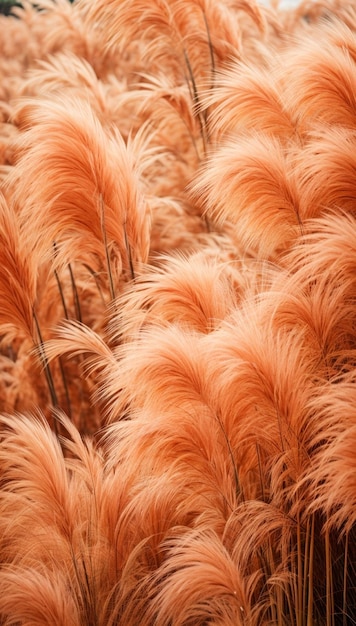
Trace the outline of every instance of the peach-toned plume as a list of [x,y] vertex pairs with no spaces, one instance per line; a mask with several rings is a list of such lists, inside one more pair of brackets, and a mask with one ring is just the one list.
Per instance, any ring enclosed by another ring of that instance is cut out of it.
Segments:
[[[307,218],[317,216],[324,213],[326,209],[342,210],[354,213],[356,206],[356,190],[354,173],[356,169],[355,149],[356,141],[356,131],[346,126],[317,130],[310,134],[310,138],[298,157],[296,166],[300,182],[301,215]],[[356,110],[354,117],[356,121]]]
[[230,136],[238,132],[251,131],[258,131],[278,138],[282,141],[291,141],[295,132],[295,124],[284,102],[284,95],[274,76],[273,68],[261,68],[250,63],[243,63],[240,59],[215,77],[216,84],[215,89],[202,101],[209,112],[209,128],[211,132],[215,131],[219,139],[223,135]]
[[299,199],[297,186],[288,157],[278,140],[265,134],[254,134],[250,136],[239,136],[221,145],[217,151],[213,152],[205,166],[199,174],[193,189],[194,193],[204,202],[208,216],[221,223],[230,222],[235,226],[235,236],[237,241],[241,241],[245,249],[253,251],[259,257],[273,259],[276,253],[281,253],[301,231],[301,221],[299,215]]
[[18,336],[33,337],[33,309],[36,295],[36,283],[38,267],[38,256],[32,255],[21,235],[21,228],[17,217],[14,211],[8,204],[1,193],[0,198],[0,247],[1,251],[0,274],[0,329],[1,337],[11,341]]
[[[284,93],[287,106],[301,131],[307,131],[318,121],[322,123],[338,126],[345,126],[351,128],[355,127],[356,103],[354,86],[356,69],[355,61],[345,47],[331,45],[330,38],[323,36],[321,45],[314,40],[303,42],[302,49],[299,45],[285,57],[286,69],[285,67],[286,77],[284,84]],[[287,72],[289,65],[293,65],[293,72]],[[296,64],[294,55],[298,55],[298,64]],[[307,64],[308,72],[304,69]]]
[[111,323],[113,338],[116,341],[126,337],[130,339],[145,326],[150,325],[168,326],[173,323],[205,333],[215,328],[237,304],[239,291],[243,289],[243,277],[225,255],[214,253],[213,248],[210,255],[204,251],[186,257],[180,256],[160,257],[160,266],[144,272],[137,279],[133,288],[124,293],[115,307],[117,314],[113,316]]
[[260,4],[250,0],[25,0],[0,19],[0,626],[346,626],[356,623],[356,391],[356,12],[353,0],[315,0],[287,8],[278,0]]

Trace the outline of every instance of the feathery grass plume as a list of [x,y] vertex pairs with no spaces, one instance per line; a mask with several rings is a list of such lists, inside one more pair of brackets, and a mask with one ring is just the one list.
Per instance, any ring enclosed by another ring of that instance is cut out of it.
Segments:
[[[39,60],[35,68],[30,69],[22,83],[22,95],[31,96],[45,96],[49,93],[62,94],[67,93],[71,96],[81,97],[91,104],[96,114],[102,123],[111,121],[108,106],[107,92],[109,87],[116,87],[118,97],[124,89],[124,82],[121,83],[112,76],[109,85],[98,78],[92,65],[85,59],[79,57],[68,51],[61,51],[56,54]],[[16,123],[21,123],[21,110],[17,119],[14,115]]]
[[[175,85],[169,76],[158,75],[154,76],[145,72],[141,78],[127,94],[122,97],[123,106],[127,106],[135,119],[134,126],[147,125],[151,130],[152,135],[151,144],[157,151],[157,155],[154,165],[149,172],[149,182],[150,196],[157,204],[175,198],[187,202],[186,186],[197,167],[202,155],[201,127],[196,115],[189,90],[187,85]],[[193,213],[193,208],[189,207],[189,213]]]
[[[50,54],[55,54],[62,50],[73,53],[79,58],[84,58],[94,62],[98,46],[93,30],[86,28],[82,22],[75,3],[65,0],[38,0],[38,2],[21,2],[21,6],[16,10],[16,14],[31,32],[31,44],[37,45],[37,51],[29,49],[28,66],[34,66],[39,59],[45,58]],[[101,69],[107,61],[110,66],[109,57],[102,51],[97,60],[96,69]]]
[[355,6],[352,0],[347,0],[341,4],[337,4],[334,8],[334,14],[338,21],[342,21],[347,27],[351,29],[351,31],[355,32],[356,26],[356,15]]
[[223,136],[233,134],[239,131],[258,131],[279,138],[283,143],[291,141],[295,136],[295,126],[284,104],[282,92],[273,76],[273,69],[257,67],[251,63],[247,64],[240,60],[231,63],[228,68],[217,73],[215,79],[215,89],[202,98],[202,106],[209,109],[209,130],[219,142]]
[[149,587],[152,577],[164,561],[166,554],[162,541],[173,536],[180,536],[187,528],[201,526],[218,529],[221,533],[226,513],[234,509],[236,502],[233,476],[226,461],[227,454],[225,444],[215,420],[202,408],[188,410],[172,407],[159,414],[155,409],[136,412],[131,420],[113,423],[105,434],[106,440],[104,446],[108,458],[107,466],[131,478],[130,498],[120,518],[118,529],[118,541],[128,553],[121,577],[120,594],[124,593],[122,623],[144,623],[137,618],[144,602],[146,611],[149,598]]
[[339,9],[339,2],[334,0],[303,0],[288,7],[288,10],[279,10],[284,8],[280,0],[273,0],[273,4],[277,11],[281,26],[281,39],[283,44],[291,42],[291,36],[295,42],[295,36],[308,34],[311,35],[317,27],[326,20],[333,18],[333,10],[337,9],[336,4]]
[[[59,420],[69,435],[69,439],[62,438],[62,445],[69,458],[65,459],[59,443],[43,419],[19,416],[2,418],[0,465],[2,485],[0,501],[1,552],[3,567],[0,577],[0,616],[10,625],[17,616],[22,615],[23,623],[46,623],[40,615],[45,608],[44,600],[39,594],[43,586],[44,599],[48,599],[48,611],[53,610],[53,618],[60,622],[55,613],[56,597],[58,615],[63,614],[64,608],[56,595],[62,588],[69,609],[72,605],[74,623],[106,625],[115,601],[113,594],[120,578],[123,550],[114,540],[121,512],[116,506],[125,499],[127,487],[118,474],[113,482],[113,472],[104,477],[104,458],[91,439],[83,440],[73,425],[64,416],[58,415]],[[19,581],[27,574],[30,578],[17,608],[10,603],[18,597]],[[28,615],[38,615],[38,621],[26,621]]]
[[[188,193],[179,192],[178,197],[162,196],[158,195],[149,198],[152,217],[151,244],[149,261],[153,266],[157,266],[157,260],[162,255],[182,253],[189,255],[194,251],[211,247],[216,250],[224,250],[233,259],[236,255],[236,247],[226,227],[224,232],[219,232],[217,228],[208,232],[207,222],[201,214],[201,208],[188,201]],[[175,186],[179,187],[187,174],[187,169],[184,165],[183,173],[180,165],[174,157],[170,160],[168,155],[166,165],[172,162],[172,169],[169,170],[170,178],[161,176],[158,182],[159,189],[169,194],[169,181]]]
[[[78,404],[78,393],[71,379],[69,382],[69,390],[76,403],[76,413],[72,418],[81,432],[96,432],[102,425],[102,414],[97,404],[98,396],[102,396],[101,390],[106,381],[107,376],[114,376],[113,371],[117,372],[119,364],[114,354],[100,335],[91,328],[75,320],[67,320],[56,326],[52,334],[52,338],[45,342],[44,347],[48,364],[55,359],[65,358],[65,367],[75,381],[81,385],[83,392],[87,387],[89,398],[89,407],[83,407],[84,416],[79,419],[77,413],[80,415]],[[107,401],[104,397],[104,406]]]
[[118,418],[129,407],[133,409],[147,409],[158,412],[180,407],[185,410],[196,404],[200,405],[204,396],[204,361],[199,344],[204,336],[173,324],[167,327],[153,326],[141,332],[133,342],[124,344],[116,349],[117,367],[108,372],[106,380],[99,392],[101,400],[106,402],[111,419]]
[[143,73],[141,81],[131,90],[127,94],[125,100],[131,106],[136,102],[136,116],[147,118],[157,129],[156,138],[161,148],[166,145],[172,152],[176,152],[178,157],[183,154],[186,161],[192,146],[195,150],[197,159],[200,159],[199,146],[199,128],[190,92],[186,84],[175,84],[170,77],[162,74],[154,75]]
[[115,543],[118,548],[118,558],[122,572],[120,593],[128,595],[136,591],[137,584],[146,585],[165,560],[165,554],[161,543],[173,535],[179,536],[188,528],[208,528],[220,534],[224,528],[226,518],[234,508],[237,502],[234,477],[227,462],[224,444],[215,423],[206,415],[191,416],[178,411],[169,420],[166,415],[159,417],[142,414],[135,416],[134,421],[123,421],[112,425],[108,434],[106,447],[110,447],[107,468],[112,467],[115,472],[119,466],[122,478],[128,486],[128,497],[117,521]]
[[[212,79],[215,67],[225,62],[227,58],[238,56],[242,53],[241,46],[243,33],[240,24],[242,16],[248,16],[257,28],[260,36],[265,34],[266,24],[263,8],[256,1],[220,2],[213,2],[209,0],[173,0],[171,3],[175,20],[178,25],[179,31],[183,34],[190,57],[194,58],[194,38],[206,43],[209,47],[212,75]],[[194,15],[195,19],[191,21],[190,16]]]
[[67,0],[39,0],[36,4],[36,9],[40,11],[40,19],[37,18],[36,22],[38,30],[42,37],[44,46],[48,53],[53,54],[64,48],[63,42],[65,41],[65,50],[71,50],[78,58],[82,57],[85,58],[88,54],[88,42],[85,36],[85,30],[82,24],[75,4]]
[[255,583],[254,577],[247,579],[240,575],[238,565],[224,547],[218,537],[211,531],[193,531],[166,543],[167,556],[165,563],[158,571],[152,582],[152,589],[155,594],[148,607],[149,623],[156,623],[165,626],[173,623],[177,625],[211,623],[221,626],[240,626],[254,624],[250,603],[251,588]]
[[[41,407],[48,418],[52,421],[52,416],[51,412],[53,407],[49,405],[50,400],[49,395],[48,382],[43,372],[43,362],[41,363],[32,352],[33,342],[27,341],[16,340],[7,345],[3,343],[1,350],[2,369],[1,376],[2,380],[1,401],[1,410],[11,414],[18,411],[25,412],[33,412],[34,407]],[[62,380],[58,380],[56,376],[56,369],[52,368],[51,372],[58,401],[61,406],[65,406],[62,394]]]
[[[157,521],[153,523],[156,530],[161,523],[161,528],[169,531],[171,522],[173,527],[177,525],[214,528],[217,532],[221,532],[227,518],[236,507],[242,496],[237,479],[236,470],[232,462],[231,453],[220,424],[207,405],[202,402],[194,404],[188,409],[180,406],[176,409],[168,406],[159,413],[146,409],[131,413],[132,420],[113,422],[108,429],[106,436],[106,447],[108,451],[108,467],[116,468],[118,463],[123,466],[123,471],[127,470],[136,487],[135,504],[131,500],[130,515],[136,520],[134,526],[141,542],[145,537],[144,532],[151,536],[149,525],[149,515],[157,515]],[[144,510],[147,520],[140,519]]]
[[[13,593],[16,593],[16,581],[25,575],[27,570],[34,568],[33,579],[29,582],[28,593],[39,591],[41,584],[40,572],[46,571],[48,581],[55,570],[70,571],[73,553],[73,540],[77,517],[76,512],[78,503],[69,489],[69,480],[65,470],[63,457],[59,444],[44,421],[19,416],[2,417],[0,465],[2,488],[0,496],[1,553],[3,565],[7,563],[0,577],[0,596],[3,600],[0,604],[3,610],[10,612],[14,610],[4,601],[9,583],[9,575],[14,567]],[[24,592],[23,603],[19,607],[26,616],[26,606],[32,599],[33,610],[40,610],[41,603],[36,596],[29,598]],[[50,582],[44,592],[48,599],[55,583],[54,580],[51,586]],[[53,605],[53,598],[49,606]],[[36,577],[36,568],[39,573]]]
[[[38,559],[47,564],[53,562],[54,558],[65,563],[70,556],[70,542],[75,533],[76,518],[75,509],[77,505],[69,487],[70,479],[66,472],[63,456],[59,443],[44,419],[37,417],[26,418],[20,415],[1,417],[1,441],[0,466],[2,485],[0,497],[1,503],[1,521],[2,531],[1,535],[2,555],[5,561],[19,564]],[[38,534],[42,541],[29,541],[28,532],[29,528],[33,529],[34,537]],[[54,557],[53,552],[49,549],[51,545],[58,548],[58,554]],[[10,525],[8,518],[16,510],[17,514]],[[69,540],[68,549],[64,547]],[[46,533],[51,528],[53,533]]]
[[[143,122],[142,118],[134,127],[133,122],[136,115],[135,111],[129,112],[130,104],[127,89],[127,81],[125,77],[119,78],[114,73],[102,78],[98,77],[95,68],[95,64],[91,65],[87,59],[79,57],[67,50],[63,50],[38,61],[35,67],[30,69],[21,84],[21,94],[28,97],[45,97],[49,94],[57,94],[63,101],[65,97],[82,99],[90,104],[96,116],[104,128],[111,131],[112,126],[117,126],[126,141],[132,130],[136,135]],[[24,105],[12,118],[16,124],[21,125],[22,114],[27,113]]]
[[355,517],[354,513],[355,493],[355,464],[352,452],[355,433],[354,386],[354,371],[328,385],[324,385],[312,404],[313,436],[311,440],[311,467],[301,480],[300,485],[308,493],[306,515],[312,515],[319,519],[320,535],[319,547],[316,553],[315,567],[317,575],[315,579],[316,602],[324,613],[324,623],[349,624],[356,618],[356,608],[354,592],[356,578],[355,561]]
[[264,26],[261,10],[255,2],[241,2],[231,6],[202,0],[156,0],[150,3],[145,0],[135,0],[135,2],[98,2],[88,13],[89,20],[96,20],[105,30],[108,46],[118,41],[124,50],[131,42],[139,40],[143,45],[140,49],[141,54],[149,59],[151,67],[159,68],[158,61],[164,62],[165,67],[171,71],[181,83],[187,80],[195,100],[199,92],[195,90],[203,77],[211,79],[215,64],[214,53],[223,59],[229,54],[236,54],[240,46],[240,35],[236,10],[246,11],[262,30]]
[[294,574],[292,569],[296,539],[296,523],[286,509],[275,504],[273,500],[268,502],[263,502],[256,500],[250,500],[240,504],[227,520],[222,538],[222,542],[231,555],[233,560],[237,564],[241,576],[244,580],[253,579],[255,584],[251,588],[251,597],[250,602],[253,613],[253,624],[267,623],[284,624],[295,624],[295,617],[297,606],[297,599],[294,595]]
[[355,62],[346,49],[332,43],[330,37],[323,35],[323,30],[318,29],[319,39],[304,38],[293,48],[283,56],[283,75],[282,84],[286,106],[297,126],[297,130],[302,134],[308,132],[316,123],[320,123],[355,128],[356,118],[356,96],[355,92],[356,70]]
[[168,326],[173,323],[203,333],[207,333],[214,329],[228,314],[236,306],[238,298],[238,283],[239,277],[228,264],[220,261],[217,252],[215,256],[207,250],[187,256],[175,256],[171,255],[161,256],[159,267],[146,270],[115,304],[116,312],[111,319],[112,339],[115,343],[122,338],[129,341],[140,332],[141,328],[148,325]]
[[[15,83],[22,90],[21,80],[27,69],[36,66],[39,59],[44,59],[50,54],[55,54],[62,50],[75,54],[79,58],[87,59],[94,68],[98,76],[105,78],[118,68],[118,60],[114,50],[110,54],[104,52],[101,40],[101,33],[97,31],[94,24],[88,25],[84,24],[78,5],[67,0],[40,0],[36,2],[24,0],[12,11],[18,19],[13,19],[4,21],[4,32],[12,31],[4,40],[5,49],[14,51],[8,55],[14,59],[10,64],[14,67],[20,66],[20,71],[12,74],[19,78]],[[17,97],[18,93],[15,89],[13,94]],[[6,20],[1,15],[0,20]]]
[[[20,146],[20,157],[16,167],[15,180],[10,181],[14,188],[15,203],[21,207],[21,219],[24,224],[32,224],[28,237],[31,245],[45,257],[53,248],[53,242],[58,243],[55,261],[67,263],[79,259],[89,264],[97,256],[106,267],[116,289],[122,270],[132,274],[132,266],[139,261],[145,261],[148,255],[150,223],[146,201],[142,194],[137,170],[140,166],[139,156],[134,150],[142,151],[143,132],[126,146],[118,131],[106,133],[89,105],[77,98],[63,104],[59,98],[49,100],[44,98],[30,106],[25,103],[27,131],[23,133]],[[42,169],[44,161],[47,165],[46,170]]]
[[193,195],[205,206],[208,217],[223,225],[225,221],[234,223],[236,240],[242,242],[246,250],[253,249],[258,257],[273,259],[284,253],[300,233],[301,225],[299,214],[299,194],[288,155],[277,139],[261,133],[250,136],[237,137],[228,141],[211,154],[206,164],[202,168],[192,188]]
[[[251,503],[241,505],[241,512],[246,515],[244,522],[236,512],[236,528],[241,528],[236,545],[240,550],[238,561],[242,568],[244,563],[254,571],[262,569],[265,580],[266,597],[264,603],[255,602],[256,610],[264,611],[263,604],[271,611],[274,604],[282,603],[282,612],[290,611],[286,621],[271,617],[273,623],[304,624],[303,615],[318,615],[321,624],[330,611],[320,597],[325,583],[325,567],[318,556],[327,552],[322,540],[317,539],[321,523],[309,513],[315,498],[314,487],[310,488],[316,455],[321,444],[329,449],[332,434],[333,422],[330,418],[330,432],[318,423],[315,406],[324,407],[325,398],[318,363],[298,327],[292,324],[282,332],[271,332],[263,322],[263,316],[255,317],[258,324],[252,333],[251,320],[234,315],[229,338],[221,336],[228,331],[227,323],[215,333],[215,344],[206,358],[210,366],[206,383],[210,391],[210,404],[220,416],[237,469],[241,493]],[[267,509],[260,517],[261,525],[259,529],[257,511],[252,510],[252,498],[262,500],[270,506],[270,512],[277,520],[276,525],[269,526]],[[258,542],[265,532],[266,545],[258,551]],[[332,554],[339,554],[340,550],[335,548],[337,538],[333,537]],[[287,535],[280,534],[283,517],[286,524]],[[246,521],[254,519],[255,537]],[[323,486],[322,470],[320,464],[319,480]],[[242,533],[244,528],[248,529],[248,537]],[[256,550],[255,557],[251,550]]]
[[[305,406],[314,393],[314,386],[318,373],[314,354],[309,354],[308,346],[303,343],[303,333],[298,329],[275,329],[272,324],[263,319],[270,315],[269,304],[259,303],[248,302],[223,323],[220,328],[208,336],[206,351],[206,386],[209,390],[209,401],[220,421],[239,471],[240,488],[255,497],[274,497],[276,505],[279,497],[282,505],[288,497],[288,491],[299,478],[308,462],[307,447],[307,417]],[[274,473],[274,466],[284,470]],[[277,294],[272,292],[271,298],[275,299]]]
[[17,382],[14,362],[11,358],[11,350],[8,351],[8,354],[4,354],[5,351],[4,346],[0,355],[0,411],[2,412],[11,411],[15,403],[14,395],[16,394],[15,388]]
[[17,337],[24,339],[31,339],[35,337],[33,313],[36,296],[36,280],[39,262],[39,257],[31,251],[23,237],[19,220],[13,209],[0,191],[0,252],[1,256],[0,265],[0,335],[9,342]]
[[[344,21],[341,18],[337,19],[323,20],[320,28],[322,32],[322,35],[325,40],[329,40],[332,47],[336,46],[338,48],[355,62],[356,62],[356,39],[355,35],[356,19],[356,13],[353,6],[351,6],[355,21],[353,25],[349,25]],[[337,9],[343,10],[341,6],[337,7],[335,5],[335,19],[337,14]],[[345,8],[347,12],[347,2]]]
[[302,0],[293,7],[291,11],[286,11],[280,12],[284,24],[288,31],[292,33],[303,33],[308,32],[312,35],[318,27],[330,22],[337,20],[342,22],[352,29],[355,27],[355,7],[352,0],[343,0],[342,3],[337,0]]
[[[33,34],[26,20],[9,18],[0,14],[0,31],[2,34],[0,41],[0,100],[3,99],[7,102],[11,102],[11,99],[16,96],[30,58],[37,53],[40,53],[36,42],[34,41]],[[18,12],[18,8],[12,10]],[[27,5],[26,1],[22,4]]]
[[225,517],[236,507],[236,493],[234,477],[231,471],[226,446],[215,420],[199,411],[195,413],[175,410],[161,416],[154,411],[151,415],[144,410],[132,420],[112,424],[107,435],[107,444],[112,466],[116,467],[118,462],[134,479],[135,489],[131,490],[132,496],[121,518],[120,537],[122,544],[132,546],[122,574],[121,594],[126,588],[125,612],[122,622],[137,623],[143,602],[148,610],[150,596],[156,584],[151,585],[153,576],[155,581],[165,578],[164,569],[167,556],[167,550],[164,543],[174,537],[181,538],[189,527],[200,528],[221,533],[224,527]]
[[[170,3],[166,0],[154,0],[154,2],[147,2],[147,0],[119,0],[111,0],[107,2],[98,2],[87,10],[86,20],[90,23],[95,23],[100,27],[105,38],[105,43],[108,48],[119,43],[121,50],[128,50],[135,55],[137,62],[136,69],[139,68],[140,58],[149,56],[151,67],[163,66],[166,73],[172,73],[180,83],[184,82],[184,73],[187,69],[182,54],[182,42],[173,19]],[[141,43],[137,50],[133,49],[133,43]]]
[[[0,181],[1,184],[1,178],[5,179],[8,169],[6,166],[12,165],[13,161],[13,144],[17,134],[16,128],[11,124],[8,120],[10,113],[10,107],[6,105],[2,107],[0,101],[0,167],[5,166],[1,168]],[[3,115],[5,120],[2,124],[1,119],[1,108],[4,110]]]
[[[272,305],[269,309],[275,326],[291,332],[300,332],[300,340],[308,351],[310,357],[314,362],[315,370],[320,379],[330,380],[341,372],[345,372],[353,369],[355,362],[355,356],[353,344],[354,309],[353,301],[348,292],[350,284],[336,284],[321,281],[314,286],[301,288],[297,280],[288,282],[288,291],[281,297],[277,306]],[[294,286],[294,293],[290,291]]]
[[[212,48],[219,55],[219,44],[226,44],[230,47],[222,48],[224,60],[232,50],[239,50],[239,36],[238,15],[246,13],[262,33],[266,27],[263,11],[257,3],[244,1],[227,3],[220,2],[216,3],[205,0],[160,0],[151,5],[143,0],[135,0],[134,5],[111,0],[110,2],[98,2],[87,11],[87,18],[91,21],[96,21],[102,28],[106,28],[106,40],[109,45],[114,41],[118,40],[123,47],[135,39],[138,31],[133,30],[134,24],[138,23],[140,34],[154,38],[158,34],[173,36],[173,42],[178,33],[181,41],[188,42],[188,49],[189,53],[193,42],[188,40],[193,31],[204,45],[199,48],[202,57],[211,59]],[[80,4],[85,7],[83,0]],[[197,55],[193,53],[193,59]],[[129,14],[130,6],[132,12]]]
[[275,323],[291,328],[298,326],[305,328],[307,343],[311,353],[315,351],[315,358],[319,354],[319,372],[322,377],[328,379],[340,373],[351,370],[355,367],[354,336],[355,263],[356,259],[354,236],[355,228],[355,218],[351,215],[333,213],[310,222],[310,231],[292,253],[290,258],[293,275],[285,282],[285,294],[275,308],[274,317]]
[[334,527],[340,530],[340,534],[354,532],[356,519],[355,514],[356,485],[355,476],[355,458],[352,452],[354,444],[356,428],[354,371],[323,388],[321,393],[316,397],[312,404],[314,410],[313,445],[315,451],[312,460],[312,466],[304,478],[310,490],[311,496],[308,509],[312,511],[320,510],[324,517],[326,527],[330,530]]
[[[57,415],[70,437],[63,439],[64,447],[69,456],[66,462],[66,468],[68,475],[72,477],[74,483],[75,497],[79,506],[78,517],[78,523],[80,533],[74,546],[73,559],[72,586],[77,588],[76,594],[78,598],[83,622],[91,624],[99,623],[103,625],[107,623],[104,609],[107,599],[111,597],[120,577],[119,566],[119,559],[121,552],[120,546],[112,542],[112,528],[108,528],[108,519],[107,510],[108,497],[105,478],[105,460],[94,439],[88,437],[84,439],[72,423],[63,415]],[[115,504],[119,503],[127,489],[122,479],[115,481],[116,490]],[[117,524],[120,518],[121,510],[114,506],[114,513],[117,517]],[[108,485],[112,488],[112,480]],[[113,495],[111,490],[109,497]]]
[[54,626],[81,626],[83,623],[80,616],[76,599],[68,586],[68,582],[61,572],[48,570],[40,563],[30,567],[19,567],[3,566],[0,575],[0,587],[1,591],[0,602],[0,617],[2,626],[13,626],[18,623],[24,626],[43,626],[50,623]]
[[[242,43],[244,38],[249,41],[266,33],[266,24],[262,9],[258,3],[243,0],[238,2],[211,2],[211,0],[170,0],[175,23],[182,38],[189,63],[188,68],[193,89],[194,103],[200,110],[201,93],[203,88],[208,85],[211,90],[214,86],[216,69],[224,65],[227,59],[239,57],[244,54],[245,50]],[[210,132],[205,112],[201,118],[209,140]],[[251,27],[255,27],[256,32],[250,33]],[[247,17],[248,27],[244,24]]]
[[[106,33],[108,47],[119,42],[120,49],[133,49],[133,41],[137,48],[132,52],[137,55],[136,71],[140,69],[140,73],[162,74],[162,67],[165,74],[171,77],[174,84],[178,86],[185,84],[188,86],[197,121],[203,152],[205,152],[209,138],[209,132],[206,125],[206,117],[199,111],[200,95],[203,84],[212,84],[212,76],[215,68],[214,51],[214,43],[211,39],[207,13],[212,14],[210,3],[185,2],[184,0],[156,0],[150,3],[145,0],[125,1],[123,2],[97,3],[88,14],[88,19],[97,21]],[[224,35],[234,42],[233,48],[239,50],[238,21],[235,14],[228,7],[217,4],[213,15],[220,14],[219,23],[224,22]],[[248,11],[261,28],[263,21],[261,13],[254,3],[240,2],[237,8]],[[231,48],[231,41],[223,41],[223,48]]]
[[355,151],[356,147],[356,131],[350,128],[336,127],[332,128],[328,127],[314,130],[309,135],[309,139],[301,152],[296,157],[296,175],[299,181],[300,212],[302,221],[312,217],[317,217],[327,209],[341,210],[353,212],[356,210],[356,185],[355,181],[356,163]]
[[[201,55],[200,63],[204,62],[205,66],[202,70],[211,86],[214,81],[214,71],[229,55],[234,56],[240,52],[241,42],[241,35],[238,20],[233,18],[231,7],[220,2],[212,2],[208,0],[176,0],[171,3],[177,25],[187,47],[189,58],[196,60],[192,67],[196,67],[197,53]],[[252,5],[245,9],[253,13]],[[194,50],[194,40],[200,44]],[[252,15],[256,20],[258,10]]]
[[[43,418],[14,414],[0,419],[0,623],[5,625],[136,626],[201,624],[259,626],[345,626],[355,621],[355,410],[355,255],[354,176],[355,113],[354,88],[356,13],[350,1],[327,0],[290,11],[291,20],[278,11],[289,35],[274,27],[267,10],[244,0],[111,0],[104,2],[39,0],[39,12],[26,0],[18,19],[0,23],[0,162],[4,191],[0,198],[0,275],[1,369],[0,404],[7,410],[47,406],[48,396],[27,347],[39,338],[42,362],[51,365],[54,389],[62,405],[59,357],[67,375],[73,423],[55,411],[63,435],[58,442]],[[215,140],[215,150],[197,174],[198,159]],[[220,232],[210,232],[201,210],[218,223]],[[107,417],[111,422],[106,431],[95,432]],[[27,96],[12,108],[18,93]]]

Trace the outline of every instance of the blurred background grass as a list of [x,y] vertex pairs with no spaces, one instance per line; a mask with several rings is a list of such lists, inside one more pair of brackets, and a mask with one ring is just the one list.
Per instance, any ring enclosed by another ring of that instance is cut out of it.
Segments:
[[0,14],[9,15],[11,12],[12,7],[17,6],[21,6],[20,3],[15,0],[0,0]]
[[[13,7],[21,7],[21,3],[16,0],[0,0],[0,14],[6,15],[10,15]],[[72,2],[75,0],[70,0],[68,1]]]

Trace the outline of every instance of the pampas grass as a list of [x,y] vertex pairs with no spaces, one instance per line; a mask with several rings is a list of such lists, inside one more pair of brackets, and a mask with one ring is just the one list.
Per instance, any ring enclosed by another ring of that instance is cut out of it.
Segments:
[[243,247],[260,257],[275,259],[275,254],[281,254],[284,248],[290,246],[292,240],[301,232],[301,220],[299,214],[299,197],[289,160],[278,140],[263,134],[239,137],[224,144],[211,157],[199,175],[194,191],[204,203],[209,216],[220,223],[225,221],[234,223],[237,242],[241,240]]
[[277,81],[273,81],[273,69],[253,65],[239,60],[223,71],[217,73],[215,79],[216,83],[215,88],[203,101],[205,107],[209,108],[209,125],[211,132],[215,131],[219,139],[225,135],[230,136],[242,131],[258,131],[289,142],[295,131],[295,124],[284,102],[284,96],[278,85]]
[[[111,281],[115,280],[111,273],[109,248],[113,248],[113,261],[119,279],[123,267],[132,272],[132,263],[147,260],[149,240],[149,224],[148,209],[134,182],[133,154],[129,155],[130,146],[126,147],[119,133],[106,134],[91,109],[86,103],[76,100],[66,107],[61,103],[42,99],[41,105],[27,106],[22,114],[21,126],[30,129],[23,134],[23,141],[19,148],[20,157],[16,171],[14,202],[21,207],[22,220],[27,224],[30,213],[38,221],[34,226],[35,230],[43,228],[47,229],[35,245],[46,245],[45,241],[58,244],[56,260],[58,264],[64,248],[69,247],[66,258],[78,260],[76,250],[86,250],[84,261],[92,256],[100,258],[105,265]],[[89,243],[85,248],[80,242],[81,232]],[[48,142],[39,142],[38,135],[47,136]],[[42,168],[43,159],[47,162],[48,169],[45,174]],[[127,208],[136,213],[135,219],[126,213]],[[43,177],[40,185],[31,184],[36,178],[39,182],[39,177]],[[119,184],[117,178],[119,174],[127,185]],[[44,256],[49,251],[42,247],[41,252]],[[114,285],[111,284],[112,296],[114,296]],[[46,213],[46,222],[42,219]]]
[[39,262],[35,255],[31,256],[21,235],[20,226],[14,212],[8,205],[2,194],[0,200],[1,213],[0,232],[1,256],[0,295],[1,299],[0,320],[3,337],[10,341],[18,335],[32,338],[34,336],[33,309],[35,301],[36,287],[36,280]]
[[[287,104],[302,131],[308,130],[317,120],[327,124],[345,126],[352,128],[355,123],[355,96],[354,92],[355,70],[355,62],[348,52],[347,47],[331,46],[327,38],[325,43],[320,47],[308,41],[303,48],[304,57],[298,59],[298,69],[289,75],[285,83],[285,96]],[[308,64],[308,73],[302,70]],[[286,58],[287,67],[291,59]],[[299,55],[299,48],[294,53]],[[292,61],[294,67],[296,61]]]
[[290,9],[224,0],[87,1],[41,0],[35,6],[25,0],[12,17],[0,16],[0,608],[0,625],[157,626],[347,626],[356,622],[355,589],[355,302],[355,11],[352,4],[327,0]]

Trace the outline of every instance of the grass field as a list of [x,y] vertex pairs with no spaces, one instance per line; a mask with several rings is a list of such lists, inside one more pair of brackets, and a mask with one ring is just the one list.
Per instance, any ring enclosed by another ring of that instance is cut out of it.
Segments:
[[14,16],[0,15],[0,626],[348,626],[356,623],[356,99],[356,12],[353,0],[304,3],[288,10],[247,0],[42,0],[11,9]]

